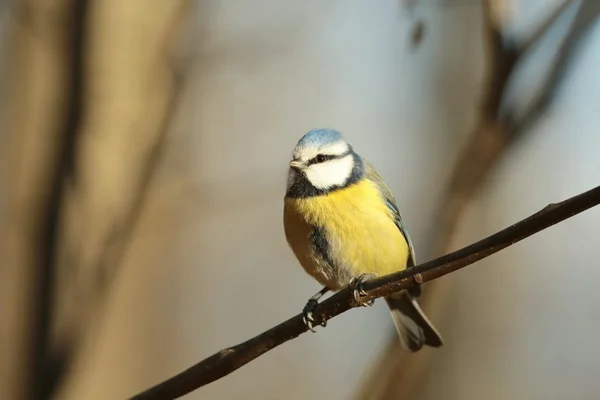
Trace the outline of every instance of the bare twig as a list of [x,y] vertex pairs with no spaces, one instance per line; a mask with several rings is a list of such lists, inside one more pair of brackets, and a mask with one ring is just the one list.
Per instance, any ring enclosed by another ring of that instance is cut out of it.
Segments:
[[[493,16],[493,0],[485,0],[482,4],[483,31],[486,37],[486,77],[477,124],[466,145],[458,157],[439,207],[433,218],[434,223],[427,242],[430,247],[426,252],[435,256],[446,252],[469,201],[474,197],[499,161],[546,111],[572,60],[578,44],[600,13],[600,2],[593,0],[584,0],[580,5],[575,18],[552,63],[550,72],[533,104],[522,113],[518,113],[512,107],[502,113],[501,107],[506,101],[509,84],[519,64],[534,48],[575,1],[565,0],[553,10],[528,38],[521,41],[505,40],[502,33],[502,27]],[[410,357],[402,357],[394,348],[398,344],[393,342],[382,358],[373,369],[379,371],[391,363],[396,373],[386,373],[394,378],[382,383],[381,374],[373,373],[373,378],[362,387],[356,399],[365,400],[379,400],[397,398],[410,399],[426,375],[429,363],[434,356],[434,352],[421,352]],[[431,282],[421,299],[421,304],[431,317],[441,313],[446,302],[442,300],[451,290],[452,280]]]
[[583,0],[578,9],[573,22],[568,33],[562,42],[555,58],[552,64],[551,69],[544,83],[544,88],[533,102],[528,108],[524,116],[519,119],[515,124],[512,131],[519,132],[523,132],[533,125],[545,112],[554,99],[571,65],[573,60],[577,55],[583,41],[590,29],[600,16],[600,3],[596,0]]
[[532,35],[519,45],[519,52],[522,54],[528,53],[533,47],[539,43],[541,39],[550,29],[558,19],[564,12],[569,6],[573,4],[573,0],[563,0],[563,2],[553,10],[543,23],[539,25],[539,26]]
[[515,113],[511,109],[504,117],[501,113],[501,106],[505,101],[506,91],[517,65],[543,37],[574,0],[566,0],[554,10],[529,38],[519,45],[511,41],[505,42],[500,29],[493,22],[490,0],[485,0],[483,4],[484,31],[487,38],[487,82],[482,95],[483,99],[478,123],[467,145],[459,157],[449,182],[446,196],[442,206],[435,219],[443,221],[441,225],[437,222],[435,230],[437,239],[432,241],[435,245],[434,252],[438,254],[444,252],[467,203],[474,195],[499,159],[516,140],[526,132],[532,121],[546,110],[552,95],[560,83],[560,76],[572,57],[570,49],[574,48],[600,12],[600,7],[595,0],[585,0],[580,6],[576,19],[569,33],[563,42],[551,70],[550,76],[546,81],[539,98],[518,122]]
[[[600,186],[559,203],[551,204],[529,217],[495,234],[462,249],[404,271],[369,281],[363,285],[367,295],[366,300],[381,297],[411,287],[415,282],[415,276],[419,275],[423,282],[431,281],[481,260],[538,232],[586,210],[600,204]],[[302,320],[302,314],[300,314],[239,345],[224,349],[171,378],[133,397],[134,400],[149,399],[175,399],[225,376],[272,349],[308,331]],[[349,290],[344,289],[323,302],[316,309],[314,313],[316,326],[356,306]]]
[[[450,177],[437,210],[433,213],[431,228],[428,234],[428,247],[420,252],[434,256],[446,253],[465,209],[505,150],[513,137],[510,132],[506,123],[501,120],[500,111],[510,79],[522,53],[516,46],[505,42],[498,19],[494,17],[493,0],[484,0],[482,4],[483,31],[486,56],[485,77],[476,125],[466,145],[457,158]],[[377,364],[369,368],[379,371],[389,365],[393,366],[394,371],[388,375],[393,378],[384,382],[376,372],[359,390],[356,399],[361,400],[380,400],[396,398],[411,399],[427,373],[429,363],[434,355],[430,352],[420,352],[410,356],[400,351],[398,341],[392,341]],[[449,293],[452,284],[451,280],[433,282],[428,285],[420,300],[422,306],[432,318],[441,312],[445,304],[443,297]]]

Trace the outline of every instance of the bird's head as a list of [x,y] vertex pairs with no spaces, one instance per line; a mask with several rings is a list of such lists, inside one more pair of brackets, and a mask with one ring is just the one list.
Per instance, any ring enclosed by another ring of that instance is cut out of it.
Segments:
[[313,129],[305,134],[298,142],[293,152],[293,158],[290,162],[290,169],[288,177],[288,195],[295,193],[295,197],[300,197],[323,194],[336,189],[345,187],[355,182],[362,177],[362,164],[359,156],[355,153],[350,145],[345,141],[340,132],[332,129]]

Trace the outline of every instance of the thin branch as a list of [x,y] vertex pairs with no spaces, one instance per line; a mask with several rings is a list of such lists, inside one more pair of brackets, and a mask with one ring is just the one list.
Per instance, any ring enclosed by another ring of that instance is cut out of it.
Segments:
[[86,20],[88,5],[88,0],[80,0],[72,3],[71,26],[64,39],[70,48],[69,61],[66,66],[70,79],[67,85],[64,125],[56,155],[56,164],[47,167],[55,170],[52,178],[52,188],[44,211],[44,221],[40,231],[36,277],[32,332],[31,367],[27,384],[30,389],[27,398],[39,400],[53,398],[64,376],[65,367],[71,354],[66,352],[60,357],[50,357],[52,337],[51,328],[54,315],[55,276],[58,269],[56,255],[59,238],[60,209],[64,196],[64,177],[73,174],[73,160],[76,141],[78,137],[83,108],[85,87],[83,55],[84,49]]
[[[538,232],[595,206],[600,204],[600,186],[559,203],[551,204],[529,217],[495,234],[462,249],[404,271],[365,282],[366,300],[380,297],[409,288],[416,282],[422,283],[433,280],[474,263],[522,240]],[[132,400],[151,399],[175,399],[225,376],[272,349],[308,331],[302,320],[302,314],[300,314],[241,344],[222,350],[169,379],[131,398]],[[350,291],[346,288],[326,300],[317,307],[314,313],[316,326],[356,306]]]
[[530,37],[525,41],[519,45],[519,50],[520,54],[524,54],[530,52],[533,47],[539,43],[541,39],[550,29],[558,19],[559,17],[563,15],[565,10],[571,5],[573,4],[573,0],[563,0],[563,2],[553,10],[547,18],[540,25]]
[[457,159],[446,190],[445,200],[437,211],[435,219],[442,222],[432,232],[432,245],[434,254],[441,254],[446,251],[447,244],[452,236],[465,207],[480,187],[500,156],[507,149],[512,136],[506,123],[501,120],[500,111],[510,79],[522,53],[517,49],[505,45],[501,31],[494,23],[491,1],[487,0],[482,3],[482,12],[483,28],[486,41],[487,62],[486,67],[486,82],[483,89],[482,98],[477,124],[466,146]]
[[494,23],[494,19],[491,0],[487,0],[482,3],[483,28],[486,41],[486,49],[488,58],[487,67],[487,85],[483,94],[481,114],[481,119],[485,121],[489,121],[497,119],[507,85],[512,75],[512,73],[521,55],[518,49],[512,46],[505,45],[503,34],[500,28]]
[[[501,115],[501,105],[505,102],[506,92],[517,65],[541,39],[572,4],[574,0],[566,0],[554,10],[525,42],[519,45],[515,43],[505,44],[501,30],[493,22],[491,0],[486,0],[482,4],[484,31],[487,38],[486,49],[488,56],[485,86],[482,95],[482,102],[478,123],[470,139],[457,161],[450,179],[446,193],[447,198],[436,215],[435,219],[444,221],[441,230],[438,222],[433,233],[437,238],[432,241],[435,253],[444,251],[469,200],[473,197],[497,162],[515,142],[531,126],[531,122],[543,113],[550,101],[549,96],[553,95],[561,81],[557,69],[564,72],[565,65],[570,63],[572,56],[567,49],[576,48],[582,37],[600,12],[597,0],[585,0],[579,7],[576,20],[559,50],[549,77],[542,88],[540,97],[517,123],[514,111],[510,110],[505,116]],[[584,21],[578,22],[584,15],[589,17]]]
[[[427,247],[420,252],[435,257],[446,253],[469,201],[474,197],[504,152],[508,149],[512,137],[506,123],[501,120],[501,106],[505,100],[507,89],[511,78],[523,52],[512,43],[505,43],[501,24],[495,15],[493,0],[486,0],[481,3],[482,34],[484,38],[485,66],[485,80],[483,84],[476,125],[466,144],[457,157],[440,203],[434,212],[430,229],[427,234]],[[394,379],[381,380],[377,372],[363,385],[355,398],[360,400],[409,399],[413,397],[426,376],[429,365],[435,354],[431,352],[422,352],[410,355],[402,351],[401,346],[397,341],[391,341],[379,362],[370,368],[378,371],[390,364],[394,371],[388,375]],[[442,313],[445,306],[444,297],[451,292],[452,280],[432,282],[420,298],[421,305],[431,317]]]
[[[553,9],[525,40],[504,40],[501,26],[493,15],[493,0],[485,0],[482,4],[483,32],[485,37],[486,65],[486,78],[482,92],[482,99],[477,124],[466,145],[456,161],[441,203],[432,220],[436,221],[429,233],[428,248],[425,252],[434,256],[446,253],[459,223],[469,202],[477,193],[497,164],[547,109],[563,78],[579,43],[600,12],[598,0],[584,0],[578,7],[577,15],[552,64],[550,73],[541,88],[540,94],[518,120],[516,110],[508,108],[507,112],[501,112],[501,106],[506,103],[507,88],[518,66],[573,4],[574,0],[565,0]],[[396,398],[411,399],[425,377],[434,352],[423,352],[408,356],[395,350],[399,345],[393,341],[382,358],[373,368],[377,371],[392,364],[396,372],[388,375],[392,377],[382,390],[381,373],[374,372],[372,379],[364,385],[356,399],[380,400]],[[434,281],[421,298],[421,305],[431,317],[443,313],[444,299],[451,291],[452,280]]]
[[544,88],[519,120],[514,122],[515,126],[511,129],[516,132],[523,132],[533,125],[545,112],[556,96],[560,87],[564,80],[574,60],[578,54],[582,44],[587,34],[594,25],[600,16],[600,3],[596,0],[583,0],[579,7],[569,30],[566,36],[561,43],[556,56],[552,63],[550,71],[544,83]]

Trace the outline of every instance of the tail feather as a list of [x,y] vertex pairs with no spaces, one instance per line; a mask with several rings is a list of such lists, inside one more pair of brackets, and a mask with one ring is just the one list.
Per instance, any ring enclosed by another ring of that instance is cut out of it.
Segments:
[[412,352],[418,351],[425,345],[433,347],[439,347],[443,345],[443,340],[441,336],[426,316],[419,306],[415,298],[405,291],[385,297],[387,302],[403,346]]

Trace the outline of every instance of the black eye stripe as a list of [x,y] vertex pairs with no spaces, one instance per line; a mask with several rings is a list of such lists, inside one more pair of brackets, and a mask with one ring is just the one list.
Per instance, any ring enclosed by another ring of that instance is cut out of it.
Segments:
[[[290,198],[308,198],[323,195],[355,184],[363,178],[365,173],[363,161],[357,154],[351,150],[347,153],[353,157],[353,166],[351,175],[344,184],[325,189],[317,189],[308,179],[304,173],[296,174],[294,180],[285,195]],[[343,157],[343,155],[338,157]]]
[[340,156],[332,155],[320,154],[310,160],[309,161],[308,163],[309,165],[321,163],[334,159],[339,157]]
[[316,164],[325,162],[330,160],[343,158],[344,157],[350,154],[350,152],[349,151],[339,155],[325,154],[319,154],[308,161],[308,165]]

